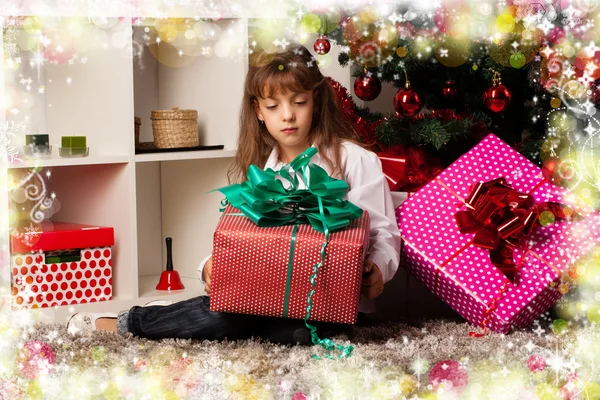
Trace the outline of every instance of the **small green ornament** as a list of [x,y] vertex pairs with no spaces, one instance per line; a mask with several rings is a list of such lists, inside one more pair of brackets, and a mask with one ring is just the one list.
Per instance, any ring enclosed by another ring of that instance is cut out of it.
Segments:
[[103,392],[102,394],[105,400],[117,400],[122,397],[121,396],[121,392],[119,388],[115,382],[111,381]]
[[600,305],[594,304],[596,305],[589,306],[589,307],[586,312],[587,318],[590,322],[597,324],[600,324]]
[[563,398],[560,393],[559,389],[547,383],[541,383],[535,387],[536,398],[542,400],[560,400]]
[[585,385],[581,393],[582,393],[583,397],[584,400],[596,400],[600,399],[600,385],[597,383],[592,381]]
[[101,346],[95,346],[92,350],[92,359],[98,363],[102,363],[106,360],[107,356],[107,350],[105,347]]
[[526,63],[526,58],[524,54],[520,52],[517,52],[510,55],[510,65],[514,68],[519,69],[523,67]]
[[37,381],[30,381],[28,385],[27,386],[26,393],[29,399],[37,400],[43,398],[43,393],[40,386]]
[[477,69],[479,68],[477,64],[473,64],[472,69],[475,71],[479,70]]
[[34,166],[29,168],[29,171],[33,173],[38,173],[42,172],[43,168],[44,168],[40,161],[39,160],[35,160],[36,162]]
[[553,321],[552,325],[552,329],[555,334],[559,335],[563,335],[567,333],[568,331],[568,324],[565,320],[561,319],[558,319]]
[[307,33],[316,33],[321,29],[322,23],[322,22],[318,15],[314,14],[307,14],[302,18],[301,25]]
[[539,216],[539,220],[540,224],[544,227],[551,225],[555,222],[555,218],[554,214],[550,211],[543,211]]
[[178,395],[175,392],[171,391],[167,391],[164,395],[165,400],[178,400],[180,399]]

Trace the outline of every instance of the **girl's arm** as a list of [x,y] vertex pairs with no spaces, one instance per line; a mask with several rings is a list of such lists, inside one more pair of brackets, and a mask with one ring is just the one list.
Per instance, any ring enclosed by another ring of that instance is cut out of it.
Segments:
[[204,267],[207,262],[212,256],[212,254],[211,254],[207,256],[202,260],[197,269],[197,274],[199,279],[204,282],[203,275],[203,271]]
[[345,172],[345,179],[350,188],[347,196],[348,200],[368,212],[370,217],[369,248],[366,257],[378,266],[383,276],[383,281],[387,282],[392,279],[398,268],[400,260],[400,233],[398,227],[393,203],[388,184],[383,174],[380,161],[377,155],[353,145],[348,151],[347,168]]
[[204,290],[207,295],[210,295],[210,276],[206,281],[205,278],[204,273],[204,269],[208,261],[211,260],[212,254],[202,260],[200,264],[197,269],[197,274],[203,285]]

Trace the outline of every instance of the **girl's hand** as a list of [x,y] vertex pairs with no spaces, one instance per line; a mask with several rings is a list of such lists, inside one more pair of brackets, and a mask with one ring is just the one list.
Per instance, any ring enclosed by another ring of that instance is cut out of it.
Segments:
[[209,295],[210,297],[211,272],[212,274],[212,255],[207,261],[204,266],[202,274],[202,277],[205,283],[205,291],[208,297]]
[[379,296],[383,292],[384,284],[382,274],[376,264],[369,260],[367,260],[364,265],[362,285],[361,292],[365,297],[369,299],[373,299]]

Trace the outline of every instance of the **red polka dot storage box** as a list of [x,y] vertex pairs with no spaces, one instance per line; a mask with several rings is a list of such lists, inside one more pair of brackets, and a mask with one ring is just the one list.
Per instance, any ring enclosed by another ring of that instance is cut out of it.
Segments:
[[[540,169],[494,135],[490,135],[402,204],[397,211],[403,244],[403,264],[425,285],[435,294],[471,323],[485,330],[506,333],[513,328],[528,326],[562,296],[559,286],[564,284],[567,269],[600,242],[600,215],[582,204],[564,188],[555,186],[545,180]],[[537,204],[554,202],[579,217],[542,224],[531,225],[525,241],[514,246],[509,262],[517,267],[515,276],[511,278],[490,260],[491,250],[474,245],[476,233],[461,233],[454,214],[465,209],[473,190],[479,182],[494,181],[504,177],[505,183]]]
[[[233,207],[227,206],[214,234],[213,261],[211,288],[211,310],[225,312],[304,319],[306,315],[308,294],[312,287],[310,281],[314,266],[321,261],[321,248],[326,237],[307,224],[295,225],[276,227],[259,227]],[[317,275],[315,292],[312,297],[312,307],[310,320],[355,324],[358,311],[364,259],[368,245],[369,219],[367,211],[361,217],[351,222],[349,227],[329,234],[325,263]]]
[[25,238],[11,237],[11,273],[12,309],[16,310],[58,306],[110,300],[112,296],[112,251],[111,247],[114,243],[114,228],[78,224],[46,221],[42,225],[42,231],[24,234]]

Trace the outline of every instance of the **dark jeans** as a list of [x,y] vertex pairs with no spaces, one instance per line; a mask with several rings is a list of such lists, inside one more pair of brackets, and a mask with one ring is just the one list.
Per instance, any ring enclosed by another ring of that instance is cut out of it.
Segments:
[[[308,345],[312,343],[309,329],[305,325],[303,320],[288,319],[272,317],[216,312],[210,311],[210,298],[206,296],[201,296],[164,306],[133,307],[129,310],[126,317],[127,323],[127,330],[137,336],[153,339],[166,338],[175,338],[221,340],[226,338],[230,340],[248,339],[252,337],[261,338],[273,343],[284,344],[297,344]],[[310,324],[317,327],[317,333],[320,338],[326,338],[349,329],[350,325],[318,322],[310,322]]]

